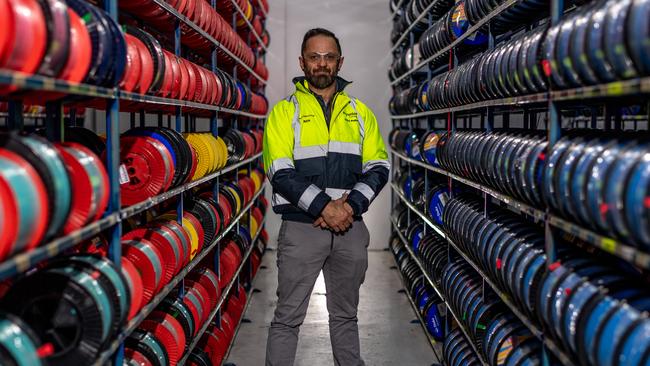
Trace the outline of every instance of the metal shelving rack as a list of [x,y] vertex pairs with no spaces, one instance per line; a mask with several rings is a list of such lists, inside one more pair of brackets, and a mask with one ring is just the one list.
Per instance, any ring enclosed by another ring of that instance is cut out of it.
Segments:
[[[262,154],[257,154],[251,158],[224,168],[205,177],[128,207],[121,207],[118,177],[119,155],[119,123],[120,101],[138,102],[142,105],[140,111],[140,124],[144,125],[144,117],[148,110],[158,115],[159,125],[164,114],[174,119],[174,130],[183,132],[183,116],[187,126],[194,126],[195,116],[184,114],[184,110],[202,111],[209,115],[210,130],[216,137],[219,124],[218,112],[229,117],[233,127],[237,128],[239,118],[260,129],[266,116],[217,106],[122,91],[117,88],[105,88],[92,85],[71,83],[63,80],[0,69],[0,84],[15,86],[22,90],[51,91],[73,96],[93,97],[102,100],[104,104],[96,106],[106,111],[105,125],[106,135],[106,165],[110,187],[109,205],[102,219],[87,225],[77,231],[44,244],[29,252],[18,254],[0,264],[0,281],[22,273],[43,261],[57,256],[83,241],[103,232],[109,235],[109,257],[117,266],[121,265],[121,252],[122,220],[147,210],[162,202],[175,197],[180,198],[177,207],[177,220],[182,221],[184,193],[201,184],[209,182],[218,184],[220,176],[240,168],[251,170]],[[125,339],[170,292],[176,286],[182,283],[184,277],[213,249],[217,249],[216,272],[219,277],[218,256],[221,239],[234,228],[239,229],[240,220],[264,191],[263,186],[254,198],[223,231],[155,296],[132,320],[125,324],[114,340],[98,357],[95,364],[104,365],[109,362],[115,365],[122,365]],[[241,60],[197,25],[162,0],[151,0],[175,19],[173,33],[173,53],[180,57],[182,52],[181,25],[185,25],[212,43],[211,71],[215,71],[217,67],[217,48],[234,61],[232,75],[236,80],[238,67],[247,71],[261,86],[262,91],[266,84],[265,80]],[[67,102],[66,98],[46,103],[45,123],[48,138],[58,142],[63,135],[64,122],[63,107]],[[11,130],[22,130],[24,126],[22,101],[10,100],[6,126]],[[113,19],[118,20],[117,0],[103,0],[103,8]],[[228,290],[239,282],[239,274],[253,247],[253,242],[235,277],[229,285]],[[217,326],[221,327],[219,306],[224,302],[223,297],[208,323],[214,321]],[[266,49],[260,37],[254,31],[251,23],[247,23],[265,51]],[[232,24],[235,31],[239,12],[234,12]],[[210,0],[211,7],[216,8],[216,0]],[[137,113],[131,113],[132,125]],[[256,238],[263,227],[261,222]],[[228,0],[237,6],[235,0]]]
[[583,227],[551,213],[538,209],[484,185],[480,184],[459,176],[441,168],[432,166],[426,163],[413,159],[407,157],[401,153],[395,151],[391,151],[393,156],[410,164],[422,167],[426,169],[448,177],[463,184],[474,188],[483,193],[504,204],[511,210],[518,213],[527,215],[536,221],[543,222],[548,222],[551,226],[555,228],[576,236],[602,250],[615,255],[643,269],[650,269],[650,253],[645,252],[627,244],[607,236],[596,233],[589,229]]
[[[503,127],[508,127],[509,114],[514,111],[523,112],[524,127],[531,127],[530,119],[540,111],[547,116],[546,131],[550,150],[563,134],[561,113],[564,109],[587,105],[606,105],[614,98],[650,95],[650,76],[558,91],[551,87],[547,92],[486,101],[411,114],[390,116],[394,126],[409,129],[424,123],[429,129],[442,126],[435,123],[447,119],[445,129],[450,133],[454,133],[459,122],[464,119],[463,128],[468,115],[480,116],[480,128],[490,132],[494,127],[496,114],[502,114]],[[650,253],[640,250],[634,246],[598,233],[556,215],[548,209],[533,207],[490,187],[452,173],[444,169],[410,158],[399,152],[391,151],[394,168],[401,162],[408,173],[416,166],[448,178],[449,185],[461,184],[472,187],[483,194],[485,207],[495,202],[545,227],[545,246],[549,265],[555,261],[558,250],[555,236],[564,233],[572,234],[604,251],[615,255],[645,270],[650,269]],[[411,87],[416,85],[415,77],[420,78],[424,72],[430,80],[433,70],[430,63],[433,59],[446,55],[450,58],[448,68],[452,69],[458,62],[455,52],[457,45],[479,29],[488,25],[488,49],[494,49],[495,37],[489,29],[490,21],[520,0],[507,0],[450,45],[426,60],[412,60],[410,70],[389,83],[394,87],[402,86]],[[545,366],[549,364],[550,355],[556,356],[562,364],[572,365],[574,361],[556,344],[544,337],[539,327],[517,308],[468,257],[459,251],[462,257],[469,262],[496,292],[513,312],[544,344],[543,358]],[[419,212],[394,185],[391,201],[394,208],[396,200],[403,201],[412,213],[426,224],[425,229],[433,230],[440,234],[442,230],[435,225],[426,213]],[[390,52],[414,50],[415,40],[409,27]],[[549,22],[553,25],[558,24],[564,12],[564,0],[551,0]],[[424,174],[426,192],[432,187],[428,175]],[[458,249],[456,245],[448,239],[450,247]],[[429,16],[429,26],[434,23]],[[409,213],[409,221],[414,216]]]
[[[474,352],[481,361],[482,365],[487,366],[488,364],[476,347],[470,334],[453,310],[447,301],[443,293],[433,279],[429,275],[426,270],[419,257],[417,257],[411,248],[407,240],[399,230],[396,223],[391,219],[394,230],[396,231],[409,255],[418,266],[424,277],[429,285],[435,292],[438,297],[444,301],[447,313],[452,315]],[[447,334],[450,328],[449,322],[445,321],[445,334]],[[444,361],[444,357],[439,357],[436,353],[436,356],[439,360]]]
[[[184,365],[192,351],[197,345],[200,340],[207,329],[216,317],[222,306],[228,297],[230,292],[234,287],[237,291],[239,286],[238,279],[241,272],[247,262],[255,247],[255,244],[263,228],[265,220],[260,225],[257,232],[251,241],[251,245],[244,254],[242,258],[243,258],[232,279],[223,290],[217,304],[210,314],[206,322],[195,336],[190,344],[186,349],[183,357],[179,361],[178,365]],[[232,339],[227,353],[225,354],[223,359],[225,360],[235,339],[241,320],[241,318]],[[246,309],[251,298],[251,293],[249,293],[247,297],[247,302],[242,317]]]
[[[254,198],[233,220],[215,239],[193,258],[191,262],[184,267],[161,291],[130,320],[116,339],[100,356],[97,360],[96,365],[102,365],[109,359],[122,343],[138,326],[168,295],[184,278],[187,274],[197,266],[213,249],[220,250],[220,241],[234,228],[239,226],[241,218],[248,212],[260,195],[264,193],[263,187],[256,194]],[[255,245],[251,245],[238,269],[237,276]],[[231,282],[224,292],[225,294],[231,288],[233,283],[238,279],[234,276]],[[220,307],[222,301],[221,300],[218,305],[214,310],[215,314]],[[197,336],[197,343],[202,333],[201,331]],[[205,329],[209,325],[210,321],[206,321]],[[261,232],[262,226],[260,226],[258,233]],[[214,316],[208,318],[212,320]],[[222,293],[222,300],[224,296]]]
[[137,204],[123,208],[85,226],[80,229],[65,236],[59,237],[48,243],[41,245],[30,251],[18,254],[0,263],[0,281],[14,276],[23,272],[41,262],[59,255],[78,244],[96,235],[120,221],[136,215],[197,186],[215,179],[220,176],[243,166],[247,166],[261,157],[260,153],[251,158],[223,169],[210,175],[145,200]]
[[[483,287],[487,283],[494,293],[498,295],[502,301],[520,320],[531,332],[537,338],[559,359],[562,364],[568,365],[572,364],[571,358],[551,339],[544,336],[543,330],[533,321],[530,320],[512,301],[509,295],[496,285],[479,266],[460,249],[449,237],[443,229],[431,221],[429,217],[420,211],[400,192],[398,187],[393,184],[391,187],[405,205],[416,215],[418,220],[420,220],[436,232],[440,236],[446,240],[450,247],[464,259],[483,279]],[[396,231],[398,226],[393,222]],[[410,254],[412,252],[410,248],[407,248]],[[408,245],[407,241],[404,245]],[[398,234],[403,237],[401,233]]]

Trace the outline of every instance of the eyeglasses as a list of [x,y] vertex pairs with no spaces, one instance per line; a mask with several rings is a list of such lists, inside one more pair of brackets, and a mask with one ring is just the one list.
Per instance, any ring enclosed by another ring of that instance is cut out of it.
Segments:
[[328,63],[333,63],[339,61],[340,57],[339,55],[332,53],[319,53],[315,52],[304,56],[305,59],[310,63],[317,63],[322,59],[323,59]]

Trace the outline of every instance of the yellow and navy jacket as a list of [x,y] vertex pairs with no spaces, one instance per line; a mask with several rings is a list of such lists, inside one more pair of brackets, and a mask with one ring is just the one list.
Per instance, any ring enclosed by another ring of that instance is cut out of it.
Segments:
[[313,222],[331,199],[339,199],[344,193],[349,193],[347,201],[354,210],[354,216],[358,219],[388,181],[390,164],[375,116],[365,104],[343,91],[348,82],[338,77],[336,81],[337,89],[331,103],[331,109],[326,106],[322,98],[311,91],[305,77],[293,79],[297,91],[273,107],[265,126],[263,155],[265,170],[273,189],[272,205],[275,212],[281,214],[284,220]]

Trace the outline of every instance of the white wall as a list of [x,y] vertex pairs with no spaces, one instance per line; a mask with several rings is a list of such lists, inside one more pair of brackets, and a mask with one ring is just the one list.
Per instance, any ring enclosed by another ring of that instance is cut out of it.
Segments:
[[[267,25],[271,39],[270,49],[266,59],[270,74],[267,94],[271,105],[293,92],[292,77],[302,75],[298,62],[303,34],[310,28],[322,27],[333,31],[340,39],[345,61],[339,76],[354,82],[346,90],[369,106],[375,113],[386,142],[391,126],[387,105],[391,94],[387,73],[390,62],[389,52],[390,48],[389,36],[392,25],[389,19],[389,6],[387,0],[270,0],[270,10]],[[389,212],[390,208],[390,188],[386,187],[373,203],[370,210],[363,216],[371,232],[371,248],[386,248],[390,230]],[[280,222],[280,217],[270,212],[268,229],[273,243],[276,237]]]

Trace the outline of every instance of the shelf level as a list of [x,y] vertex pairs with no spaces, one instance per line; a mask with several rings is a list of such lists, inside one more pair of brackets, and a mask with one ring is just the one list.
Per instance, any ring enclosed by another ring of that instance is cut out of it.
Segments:
[[619,81],[591,86],[587,86],[564,90],[555,90],[550,93],[551,99],[558,102],[569,101],[582,101],[586,99],[590,99],[611,97],[622,97],[640,94],[645,95],[650,94],[650,77],[643,77],[634,79]]
[[423,117],[444,115],[448,113],[467,111],[490,107],[513,107],[517,108],[526,106],[547,103],[551,101],[556,102],[567,102],[565,103],[578,102],[582,103],[586,101],[605,98],[617,98],[638,95],[646,95],[650,94],[650,77],[645,77],[634,79],[614,82],[591,86],[526,95],[485,101],[453,107],[434,110],[405,115],[391,115],[391,119],[396,120],[424,118]]
[[508,98],[485,101],[464,105],[417,113],[406,115],[391,115],[391,119],[395,120],[423,118],[424,117],[445,115],[449,113],[475,110],[490,107],[521,107],[533,104],[548,103],[548,93],[540,93],[538,94],[534,94]]
[[576,236],[596,247],[611,254],[615,255],[643,269],[650,269],[650,253],[647,253],[635,247],[607,236],[596,233],[589,229],[580,226],[551,213],[546,212],[521,202],[509,196],[500,193],[491,188],[456,175],[445,170],[414,159],[409,158],[391,149],[392,154],[400,159],[453,179],[454,180],[470,186],[484,193],[505,204],[513,211],[528,215],[534,219],[540,221],[548,221],[551,226],[555,228]]
[[57,256],[65,252],[85,240],[89,239],[107,229],[117,224],[119,220],[119,214],[115,213],[105,217],[67,235],[55,239],[50,242],[37,247],[30,251],[18,254],[0,263],[0,281],[7,279],[22,273],[39,263]]
[[165,201],[195,187],[215,179],[229,172],[245,166],[261,157],[263,153],[259,153],[250,158],[229,166],[227,166],[220,170],[195,181],[190,182],[166,192],[148,199],[139,203],[124,208],[120,211],[121,219],[125,219],[140,213]]
[[105,99],[116,99],[143,103],[151,105],[168,106],[176,106],[192,108],[210,111],[222,112],[234,115],[257,119],[264,119],[267,115],[260,115],[226,108],[214,105],[204,104],[188,101],[140,94],[86,84],[81,84],[73,83],[63,80],[46,77],[38,75],[32,75],[4,69],[0,69],[0,84],[5,85],[15,86],[22,90],[43,91],[62,93],[72,96],[81,96]]

